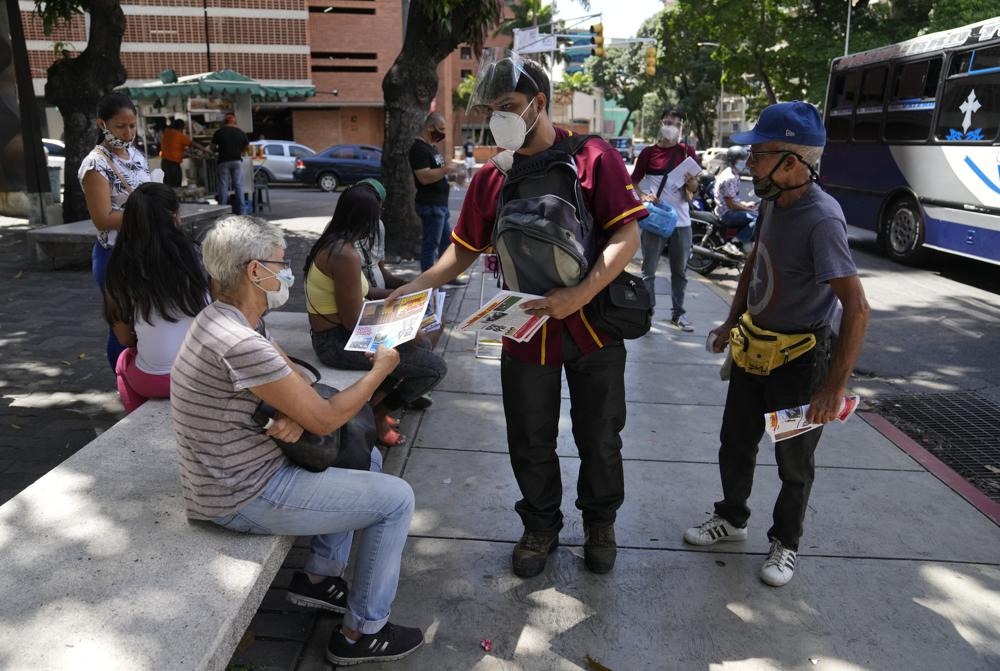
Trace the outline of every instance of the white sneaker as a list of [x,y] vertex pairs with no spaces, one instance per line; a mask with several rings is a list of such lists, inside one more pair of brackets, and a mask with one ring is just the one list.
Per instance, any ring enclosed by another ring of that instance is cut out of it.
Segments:
[[671,319],[670,322],[675,328],[685,332],[693,332],[694,328],[687,316],[683,314],[675,319]]
[[687,529],[684,533],[683,539],[688,544],[700,546],[706,546],[722,541],[742,541],[747,539],[747,527],[740,528],[732,525],[719,515],[713,514],[707,521],[698,526]]
[[770,551],[760,570],[760,577],[763,582],[774,587],[781,587],[788,583],[793,577],[797,556],[796,552],[783,546],[778,540],[773,540],[771,546]]
[[720,249],[723,253],[735,257],[740,258],[745,256],[742,250],[738,247],[734,243],[730,241],[725,243]]

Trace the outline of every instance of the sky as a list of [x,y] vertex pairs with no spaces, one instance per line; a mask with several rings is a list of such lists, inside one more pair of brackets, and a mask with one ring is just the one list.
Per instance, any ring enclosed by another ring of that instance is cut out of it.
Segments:
[[[589,12],[583,9],[576,0],[556,0],[557,18],[572,18],[594,13],[601,13],[603,17],[604,34],[606,38],[618,38],[633,37],[643,21],[663,9],[663,0],[591,0]],[[585,22],[581,27],[585,29],[590,26],[590,22]],[[627,10],[623,11],[626,6]]]

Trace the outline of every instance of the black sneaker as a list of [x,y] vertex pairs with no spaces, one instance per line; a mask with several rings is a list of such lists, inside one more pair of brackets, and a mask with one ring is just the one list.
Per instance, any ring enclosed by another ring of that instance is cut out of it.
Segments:
[[409,402],[408,407],[412,409],[421,410],[429,408],[433,403],[430,393],[426,393]]
[[286,598],[290,602],[300,606],[329,610],[338,613],[345,613],[348,599],[348,585],[342,577],[329,577],[319,583],[312,583],[304,573],[296,572],[292,578]]
[[548,555],[555,551],[558,546],[558,531],[550,532],[536,532],[526,530],[513,550],[512,561],[513,572],[516,576],[524,578],[534,577],[543,571],[546,564]]
[[456,278],[447,282],[442,286],[452,288],[457,288],[467,286],[468,282],[469,281],[458,278]]
[[584,558],[587,569],[594,573],[601,574],[607,573],[614,567],[617,551],[615,535],[613,523],[585,524]]
[[349,643],[339,627],[332,633],[328,644],[326,656],[327,660],[336,665],[345,666],[371,662],[395,661],[407,656],[423,644],[423,632],[418,628],[404,627],[387,623],[377,634],[366,634],[353,644]]

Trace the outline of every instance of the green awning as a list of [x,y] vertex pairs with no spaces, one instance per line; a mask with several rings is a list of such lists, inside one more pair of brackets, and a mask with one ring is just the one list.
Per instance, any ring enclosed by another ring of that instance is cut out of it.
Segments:
[[170,69],[160,75],[160,80],[135,86],[125,86],[115,89],[135,101],[147,101],[164,100],[171,97],[189,98],[208,97],[223,97],[229,95],[250,95],[253,101],[278,101],[293,98],[307,98],[315,95],[315,87],[302,85],[264,85],[233,70],[224,70],[208,73],[176,77]]

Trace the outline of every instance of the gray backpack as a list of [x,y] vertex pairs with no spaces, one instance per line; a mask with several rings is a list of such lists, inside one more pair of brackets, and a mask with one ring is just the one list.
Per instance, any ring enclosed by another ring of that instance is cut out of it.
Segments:
[[505,181],[501,191],[492,240],[506,284],[513,291],[542,295],[555,288],[574,286],[580,283],[589,271],[597,257],[596,238],[592,217],[585,204],[574,157],[591,135],[573,136],[562,139],[547,150],[529,157],[516,156],[510,169],[505,172]]

